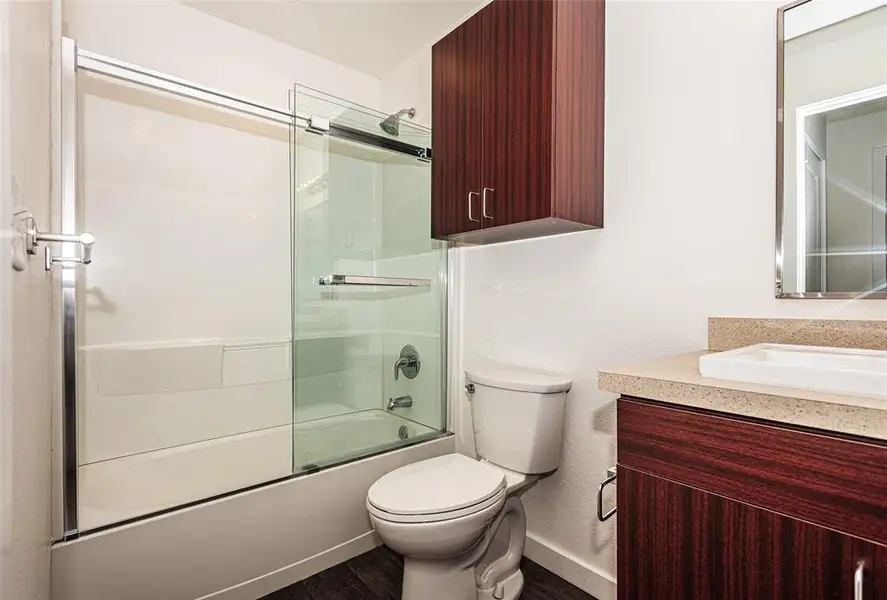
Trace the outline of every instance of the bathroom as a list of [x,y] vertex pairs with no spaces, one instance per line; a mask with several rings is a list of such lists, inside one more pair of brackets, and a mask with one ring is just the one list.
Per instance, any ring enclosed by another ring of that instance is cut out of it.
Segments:
[[[682,404],[647,385],[656,376],[623,366],[708,350],[725,350],[762,341],[885,350],[884,231],[877,228],[876,203],[843,203],[869,209],[864,238],[836,244],[860,248],[821,260],[823,240],[843,230],[822,197],[864,196],[884,203],[876,141],[865,149],[863,181],[838,181],[835,145],[854,118],[875,118],[885,70],[872,50],[845,63],[870,65],[882,80],[795,99],[804,65],[791,62],[814,36],[797,33],[805,14],[826,19],[828,31],[859,41],[887,11],[880,0],[860,3],[853,15],[830,13],[839,0],[815,0],[783,11],[785,2],[762,0],[587,0],[602,11],[589,20],[604,36],[584,36],[603,69],[586,66],[583,81],[596,99],[582,172],[592,172],[601,220],[590,230],[445,241],[435,234],[435,187],[455,177],[443,143],[472,133],[493,146],[527,141],[518,118],[508,128],[485,128],[483,108],[451,119],[431,109],[436,88],[434,46],[484,11],[487,1],[318,1],[36,0],[0,3],[0,196],[8,242],[0,250],[2,480],[0,598],[4,600],[260,598],[290,588],[295,599],[319,576],[331,587],[347,564],[385,550],[366,509],[372,484],[401,467],[455,454],[479,459],[473,401],[482,399],[484,374],[503,367],[568,383],[558,439],[559,464],[519,495],[525,515],[525,597],[555,582],[583,598],[722,598],[727,594],[650,594],[623,579],[623,532],[631,512],[618,496],[623,467],[724,495],[700,482],[624,463],[616,411]],[[840,435],[883,451],[887,420],[874,406],[834,420]],[[87,245],[41,241],[34,255],[22,253],[24,207],[38,231],[94,235],[89,265],[73,263]],[[884,520],[866,521],[867,534],[802,512],[786,515],[877,544],[887,544]],[[496,217],[496,185],[477,182],[464,219]],[[860,571],[867,599],[887,594],[885,559],[879,553]],[[834,431],[826,422],[810,420],[795,397],[791,415],[765,418],[807,431]],[[798,148],[822,159],[808,182]],[[782,324],[801,342],[753,332]],[[697,404],[692,410],[736,415],[736,406]],[[373,286],[326,279],[333,275],[373,276]],[[548,167],[564,178],[580,170],[567,159]],[[814,129],[827,112],[828,143],[818,144]],[[865,90],[872,95],[837,105],[819,103]],[[550,42],[565,51],[583,44],[555,37]],[[618,405],[620,394],[654,402]],[[792,200],[808,201],[804,219]],[[617,479],[598,491],[618,463]],[[58,260],[45,270],[46,247]],[[397,123],[396,137],[379,125]]]

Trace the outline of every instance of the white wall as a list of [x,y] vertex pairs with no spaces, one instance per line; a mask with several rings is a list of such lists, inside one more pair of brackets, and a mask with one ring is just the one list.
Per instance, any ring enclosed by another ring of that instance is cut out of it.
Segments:
[[273,106],[287,108],[287,91],[298,83],[368,106],[378,106],[380,80],[215,18],[172,0],[138,0],[123,2],[112,0],[65,0],[65,36],[76,38],[85,49],[180,77]]
[[42,228],[49,225],[50,127],[50,80],[51,2],[0,2],[0,221],[3,233],[0,254],[0,359],[0,520],[0,598],[45,600],[49,593],[50,494],[50,401],[49,358],[50,280],[39,257],[31,258],[28,271],[12,273],[9,251],[9,226],[14,208],[24,206],[30,208]]
[[[887,318],[887,303],[875,301],[826,302],[775,300],[774,290],[775,198],[775,37],[777,1],[616,1],[607,3],[606,226],[603,230],[457,251],[463,271],[460,282],[463,307],[461,348],[468,366],[497,360],[565,373],[576,381],[569,397],[563,459],[560,470],[525,495],[530,535],[607,578],[615,578],[615,522],[599,525],[594,515],[596,487],[615,460],[615,396],[596,390],[598,368],[706,347],[706,318],[715,315],[856,318]],[[428,105],[421,95],[430,89],[430,51],[405,63],[403,78],[396,72],[382,80],[385,110],[407,103]],[[457,442],[462,452],[473,451],[468,402],[456,387],[459,408]]]

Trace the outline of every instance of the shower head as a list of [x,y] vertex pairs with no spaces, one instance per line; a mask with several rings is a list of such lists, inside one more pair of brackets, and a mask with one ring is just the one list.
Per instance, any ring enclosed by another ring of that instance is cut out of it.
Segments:
[[403,109],[394,114],[391,115],[380,123],[380,128],[386,133],[393,136],[399,136],[399,121],[402,115],[406,114],[409,119],[415,118],[416,109],[411,107],[412,108]]

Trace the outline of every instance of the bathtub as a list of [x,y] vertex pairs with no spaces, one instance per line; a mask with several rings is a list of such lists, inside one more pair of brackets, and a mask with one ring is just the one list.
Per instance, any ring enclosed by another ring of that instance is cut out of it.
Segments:
[[[366,440],[376,441],[389,438],[393,429],[415,427],[415,444],[336,466],[90,534],[73,541],[55,544],[51,550],[52,600],[253,600],[378,546],[365,509],[366,490],[382,475],[404,465],[456,451],[454,435],[440,434],[424,442],[421,426],[379,409],[297,424],[303,437],[314,440],[317,447],[305,450],[304,461],[320,455],[313,450],[328,447],[329,435],[348,434]],[[184,486],[192,492],[210,493],[204,477],[194,474],[189,478],[177,463],[190,460],[198,453],[177,448],[157,460],[157,467],[116,474],[118,490],[121,482],[138,486],[130,494],[120,490],[116,501],[144,508],[159,500],[172,501],[177,486]],[[226,450],[225,455],[215,454],[217,473],[232,473],[230,481],[248,471],[243,464],[261,467],[236,455],[247,441],[256,442],[255,449],[274,445],[278,431],[263,431],[206,443]],[[292,444],[293,427],[285,427],[281,441]],[[175,478],[158,479],[168,467],[174,469]],[[280,466],[291,467],[292,455],[287,454]],[[151,485],[164,485],[162,497]],[[147,475],[152,481],[138,481]]]
[[369,451],[374,452],[398,446],[407,441],[419,439],[438,433],[434,429],[381,409],[372,409],[297,423],[294,427],[294,463],[296,471],[307,471],[331,461],[339,462],[359,457]]
[[438,431],[384,410],[374,409],[352,412],[350,408],[334,403],[297,408],[296,417],[316,417],[298,423],[243,433],[82,465],[78,470],[80,530],[85,532],[273,481],[290,477],[294,472],[303,473],[439,435]]

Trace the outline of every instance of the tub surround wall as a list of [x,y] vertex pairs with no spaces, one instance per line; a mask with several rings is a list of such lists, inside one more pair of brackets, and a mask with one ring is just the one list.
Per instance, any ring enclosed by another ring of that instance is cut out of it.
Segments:
[[[881,350],[887,350],[887,320],[785,319],[735,318],[713,317],[709,319],[708,340],[708,350],[713,351],[725,351],[760,343],[768,343]],[[883,310],[887,316],[887,307]]]

